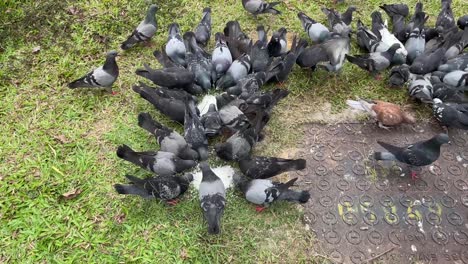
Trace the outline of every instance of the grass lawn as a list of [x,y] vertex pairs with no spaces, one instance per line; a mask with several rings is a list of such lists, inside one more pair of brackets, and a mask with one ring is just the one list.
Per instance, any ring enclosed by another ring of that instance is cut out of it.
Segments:
[[[137,113],[147,110],[165,124],[182,131],[182,127],[168,120],[131,90],[131,86],[142,79],[133,72],[144,63],[158,66],[151,53],[166,43],[168,23],[179,22],[182,31],[192,30],[199,21],[203,7],[212,6],[213,32],[221,31],[228,20],[239,20],[243,29],[254,35],[257,23],[276,29],[282,26],[305,37],[296,13],[300,10],[314,18],[326,22],[319,6],[332,5],[332,1],[312,1],[290,0],[278,8],[284,13],[280,16],[261,16],[256,20],[242,9],[241,0],[182,0],[160,1],[157,17],[160,28],[150,47],[141,46],[122,53],[118,60],[121,75],[113,87],[118,96],[111,96],[103,92],[69,90],[66,84],[103,63],[106,50],[116,49],[143,17],[149,1],[99,0],[56,1],[11,0],[0,2],[0,170],[0,263],[67,263],[74,262],[117,263],[177,263],[185,261],[197,263],[266,263],[321,262],[313,257],[314,244],[302,225],[300,207],[288,204],[279,204],[260,214],[236,193],[230,192],[222,224],[222,235],[207,236],[196,192],[191,190],[176,207],[168,207],[158,202],[117,195],[112,188],[113,183],[123,182],[126,172],[145,177],[148,173],[116,157],[115,148],[124,142],[138,150],[157,149],[156,141],[137,125]],[[280,104],[268,127],[267,139],[255,149],[260,154],[283,155],[300,143],[301,126],[323,102],[330,102],[335,112],[343,108],[345,99],[352,97],[379,98],[404,104],[409,103],[405,90],[388,89],[385,79],[377,82],[365,72],[347,62],[342,73],[337,76],[323,72],[313,72],[296,67],[285,86],[292,94]],[[362,20],[370,25],[370,14],[382,1],[346,1],[360,8]],[[440,4],[438,0],[424,1],[426,11],[431,16],[430,23],[434,23]],[[468,12],[464,0],[453,0],[455,17]],[[76,198],[67,200],[60,197],[70,191],[81,192]],[[412,11],[416,0],[406,1]],[[352,53],[360,52],[354,40]],[[222,163],[212,155],[212,164]],[[339,5],[338,9],[343,11],[347,5]]]

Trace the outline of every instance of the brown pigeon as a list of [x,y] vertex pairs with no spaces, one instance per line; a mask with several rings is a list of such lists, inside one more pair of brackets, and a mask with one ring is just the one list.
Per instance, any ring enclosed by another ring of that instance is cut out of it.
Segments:
[[394,126],[399,125],[403,123],[408,123],[410,124],[415,123],[415,118],[408,113],[403,111],[399,106],[395,104],[377,100],[372,101],[359,99],[357,101],[351,100],[347,100],[347,104],[351,107],[355,109],[368,112],[373,117],[378,121],[379,127],[387,129],[390,128],[387,126]]

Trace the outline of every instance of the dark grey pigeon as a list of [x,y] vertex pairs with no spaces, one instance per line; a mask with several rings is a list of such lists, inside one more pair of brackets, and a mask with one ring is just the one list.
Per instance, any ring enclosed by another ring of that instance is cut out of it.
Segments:
[[82,88],[104,88],[113,94],[116,94],[112,90],[113,83],[117,80],[119,73],[119,69],[115,59],[118,54],[116,51],[109,51],[106,56],[106,60],[103,66],[99,67],[88,73],[84,76],[68,84],[69,89]]
[[182,159],[189,160],[198,160],[198,153],[189,146],[184,137],[177,132],[169,128],[162,125],[153,119],[149,113],[140,113],[138,116],[138,125],[149,132],[154,135],[157,141],[160,146],[160,150],[165,152],[169,152],[173,153]]
[[458,128],[459,129],[468,130],[468,104],[448,103],[443,103],[440,99],[436,98],[432,101],[434,102],[433,107],[433,113],[435,117],[443,126],[448,127]]
[[197,43],[203,46],[204,47],[208,44],[211,34],[211,8],[208,7],[203,9],[203,14],[201,22],[198,24],[194,32]]
[[301,41],[297,42],[297,36],[294,36],[290,50],[284,55],[281,58],[280,64],[273,61],[269,67],[271,73],[274,71],[270,69],[279,69],[279,73],[274,76],[271,80],[277,82],[281,83],[285,82],[288,78],[289,74],[291,73],[299,55],[302,53],[307,45],[307,42]]
[[433,87],[431,83],[426,77],[417,74],[411,82],[408,88],[409,94],[411,97],[424,103],[432,104],[433,92]]
[[264,179],[269,178],[288,171],[303,170],[306,166],[306,160],[302,159],[286,159],[273,157],[253,156],[246,159],[239,161],[239,167],[243,174],[250,178],[255,179]]
[[191,100],[198,101],[197,97],[183,90],[175,88],[171,88],[171,89],[164,87],[154,87],[147,85],[143,82],[139,82],[138,86],[142,88],[143,87],[145,87],[145,89],[150,90],[152,89],[155,93],[161,97],[167,98],[170,99],[174,99],[184,101],[188,98],[193,99]]
[[454,87],[445,83],[442,82],[436,83],[433,82],[433,98],[436,99],[436,98],[441,100],[442,101],[447,102],[464,103],[468,103],[468,96],[465,95],[465,92],[468,92],[468,87],[464,86],[465,87]]
[[252,41],[247,34],[243,32],[238,21],[228,21],[224,29],[224,34],[226,38],[227,44],[231,53],[233,60],[236,60],[244,54],[249,54],[251,49]]
[[286,53],[287,51],[287,41],[286,36],[287,32],[286,28],[282,27],[277,31],[273,32],[273,34],[268,44],[267,43],[267,48],[270,56],[273,57],[277,57],[282,55]]
[[361,20],[358,20],[357,24],[358,28],[356,35],[358,43],[358,44],[361,48],[365,49],[369,52],[383,52],[388,50],[389,46],[381,41],[380,39],[381,38],[376,35],[363,24]]
[[468,26],[468,15],[465,15],[461,17],[457,20],[457,24],[460,29],[463,30]]
[[[180,64],[173,61],[168,57],[166,52],[165,49],[160,50],[162,51],[156,50],[153,53],[154,56],[163,67],[164,68],[171,68],[176,67],[183,68],[184,66]],[[185,55],[185,52],[184,53]]]
[[256,121],[250,123],[251,125],[237,132],[233,135],[227,139],[227,141],[223,143],[219,143],[215,145],[215,149],[218,156],[222,159],[228,161],[238,161],[249,157],[253,147],[259,139],[259,134],[261,130],[265,116],[264,114],[256,116]]
[[395,36],[403,43],[405,43],[407,39],[407,36],[405,20],[409,13],[409,9],[407,5],[405,4],[384,4],[380,6],[379,7],[385,11],[390,18],[391,18],[393,27],[392,26],[392,31]]
[[341,36],[345,37],[349,37],[352,29],[350,25],[345,23],[342,19],[341,15],[337,10],[324,7],[321,8],[321,9],[323,13],[327,16],[329,24],[329,26],[332,30],[333,32],[338,34]]
[[353,12],[359,12],[355,6],[349,6],[345,12],[341,14],[341,18],[342,20],[346,25],[350,25],[352,21],[353,16]]
[[329,59],[324,47],[322,44],[317,44],[307,47],[307,41],[304,39],[300,39],[298,46],[304,47],[303,51],[300,53],[296,60],[296,62],[300,67],[305,68],[310,68],[313,70],[315,70],[318,63],[323,62],[329,61]]
[[185,108],[184,136],[188,144],[190,144],[192,148],[198,152],[200,160],[206,160],[208,157],[208,141],[206,137],[205,132],[203,125],[200,120],[195,104],[191,99],[186,105]]
[[459,70],[455,70],[457,71],[453,71],[447,74],[443,77],[443,82],[452,86],[457,87],[468,86],[468,72],[463,71]]
[[180,100],[172,98],[168,98],[160,96],[154,89],[142,86],[134,85],[133,90],[137,93],[143,98],[149,102],[157,109],[162,113],[169,117],[171,119],[182,124],[184,123],[185,113],[185,101]]
[[244,54],[233,62],[227,71],[225,75],[220,78],[217,82],[217,87],[221,89],[225,89],[233,86],[237,84],[238,81],[248,75],[249,71],[250,73],[251,65],[250,57],[248,54]]
[[273,14],[277,15],[282,13],[280,11],[274,8],[277,5],[281,3],[282,2],[273,2],[269,3],[262,0],[242,0],[242,4],[245,10],[254,15],[254,16],[267,13]]
[[381,71],[382,71],[389,67],[396,51],[400,48],[400,44],[393,44],[387,51],[383,52],[378,52],[360,55],[354,56],[346,55],[347,60],[363,69],[368,71],[375,76]]
[[237,99],[237,96],[232,95],[227,93],[228,92],[225,92],[218,95],[216,95],[216,104],[218,109],[220,109],[227,105],[228,105],[232,102]]
[[167,42],[165,47],[165,51],[168,57],[174,62],[185,67],[187,65],[186,60],[186,47],[180,33],[179,25],[176,23],[171,23],[168,28],[169,34]]
[[246,199],[250,202],[257,205],[256,209],[257,213],[262,211],[276,201],[284,200],[285,201],[301,203],[306,203],[310,197],[309,191],[296,191],[290,189],[297,180],[298,178],[292,179],[285,183],[275,182],[264,179],[260,179],[248,180],[245,176],[235,175],[234,177],[234,181],[237,186],[245,196]]
[[251,58],[252,72],[260,72],[265,71],[266,68],[270,60],[270,57],[269,52],[267,47],[268,43],[267,37],[267,33],[264,28],[264,27],[260,25],[257,28],[258,39],[252,47],[250,55]]
[[460,54],[461,54],[466,47],[468,47],[468,29],[465,29],[460,37],[456,43],[450,42],[444,44],[444,45],[447,49],[445,56],[446,59],[451,59],[455,58]]
[[[383,142],[379,141],[376,142],[389,152],[375,152],[373,157],[377,160],[393,160],[401,162],[409,165],[412,167],[418,167],[430,165],[438,159],[440,155],[440,148],[442,144],[449,143],[449,136],[446,134],[439,134],[428,140],[417,142],[410,145],[403,147],[399,147]],[[416,172],[412,171],[411,176],[414,180],[417,176]]]
[[225,37],[223,33],[219,32],[215,34],[215,48],[212,54],[212,63],[213,71],[212,78],[214,82],[221,77],[229,68],[233,61],[231,53],[227,45]]
[[150,68],[147,64],[144,64],[145,69],[137,69],[136,74],[152,81],[155,85],[171,88],[184,88],[193,84],[195,80],[194,74],[190,71],[184,68],[176,67],[161,69],[154,69]]
[[140,23],[137,27],[127,39],[126,41],[121,44],[121,49],[126,50],[132,47],[138,43],[150,40],[155,34],[157,30],[157,22],[155,16],[156,12],[158,9],[157,5],[153,4],[149,6],[145,19],[142,21]]
[[455,20],[453,14],[452,7],[451,9],[452,0],[441,0],[441,11],[440,11],[435,24],[436,28],[439,32],[443,32],[451,28],[456,27]]
[[142,179],[131,175],[125,175],[131,184],[115,184],[114,187],[117,193],[127,195],[137,195],[145,199],[150,199],[154,198],[159,199],[171,205],[177,204],[177,198],[184,194],[188,189],[191,181],[193,181],[193,174],[186,174],[182,176],[159,176]]
[[212,86],[212,70],[211,57],[207,56],[202,48],[197,45],[194,32],[186,32],[184,35],[184,41],[187,49],[186,56],[187,64],[188,68],[195,76],[195,83],[200,86],[203,90],[208,91]]
[[447,61],[446,63],[441,65],[438,67],[438,71],[449,72],[455,71],[458,70],[467,71],[468,73],[468,53],[465,53]]
[[249,120],[244,114],[238,107],[234,105],[228,104],[220,109],[219,111],[219,115],[223,125],[224,126],[228,128],[232,131],[238,131],[248,126],[249,124]]
[[208,233],[213,234],[220,234],[220,226],[221,218],[223,214],[226,203],[226,190],[224,185],[220,178],[214,173],[206,162],[201,162],[199,166],[202,171],[202,179],[199,188],[199,197],[201,208],[203,212],[205,218],[208,224]]
[[206,136],[209,137],[213,137],[219,134],[222,127],[222,121],[220,117],[220,115],[216,108],[216,105],[212,104],[209,107],[208,112],[203,115],[200,120],[204,127]]
[[153,172],[159,175],[172,175],[183,172],[185,170],[195,167],[197,163],[193,160],[184,160],[180,158],[173,153],[169,152],[159,151],[136,152],[126,145],[118,146],[117,153],[116,151],[118,157],[130,162],[145,169]]
[[298,12],[298,18],[300,19],[302,26],[312,41],[320,43],[326,40],[330,37],[330,32],[328,28],[322,24],[314,20],[302,12]]
[[404,64],[396,66],[394,66],[391,70],[389,80],[390,85],[396,87],[401,87],[407,82],[411,79],[412,79],[414,75],[410,73],[409,66],[410,65]]
[[440,65],[446,62],[445,55],[445,51],[447,51],[443,48],[440,48],[435,51],[429,54],[424,53],[414,59],[413,63],[411,64],[410,69],[411,73],[423,75],[435,71],[438,67]]

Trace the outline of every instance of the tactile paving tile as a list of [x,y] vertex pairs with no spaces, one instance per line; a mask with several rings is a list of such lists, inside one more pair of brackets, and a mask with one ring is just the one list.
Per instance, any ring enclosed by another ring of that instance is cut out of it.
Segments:
[[384,150],[376,143],[379,140],[401,146],[429,138],[441,131],[429,124],[422,124],[415,127],[406,127],[394,128],[388,131],[379,128],[374,124],[341,124],[331,125],[311,124],[305,129],[306,136],[298,156],[307,160],[306,170],[296,172],[300,177],[300,184],[310,190],[312,197],[306,205],[305,220],[314,234],[322,254],[339,263],[363,263],[374,260],[386,263],[409,263],[419,261],[423,263],[468,263],[468,136],[466,131],[450,131],[451,145],[443,145],[440,159],[431,166],[426,167],[419,173],[420,179],[413,182],[407,166],[390,162],[373,161],[371,157],[374,151]]

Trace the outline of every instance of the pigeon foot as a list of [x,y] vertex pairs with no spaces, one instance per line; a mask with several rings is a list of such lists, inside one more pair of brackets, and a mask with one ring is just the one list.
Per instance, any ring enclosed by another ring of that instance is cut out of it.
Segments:
[[256,206],[255,210],[260,213],[261,212],[266,209],[266,207],[260,206]]
[[419,177],[417,173],[413,171],[411,173],[411,177],[413,181],[417,181],[415,180],[420,178]]
[[177,200],[179,199],[175,199],[165,202],[169,205],[173,206],[177,205],[179,201]]
[[110,93],[114,96],[118,94],[119,94],[119,92],[113,91]]

